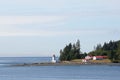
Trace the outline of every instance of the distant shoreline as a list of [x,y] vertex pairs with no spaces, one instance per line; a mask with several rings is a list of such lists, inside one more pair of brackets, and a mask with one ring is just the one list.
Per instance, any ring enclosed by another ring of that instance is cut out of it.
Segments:
[[82,59],[74,59],[76,60],[66,61],[62,61],[54,63],[55,62],[43,62],[29,63],[25,63],[21,64],[23,63],[19,64],[14,64],[10,66],[19,66],[17,67],[22,66],[20,67],[25,66],[68,66],[81,65],[116,65],[120,66],[120,63],[112,63],[109,59],[97,60],[89,60],[89,62],[82,62]]
[[33,63],[29,64],[29,63],[20,64],[10,65],[13,66],[18,67],[31,66],[71,66],[84,65],[105,65],[116,66],[120,66],[120,63],[77,63],[73,62],[67,63],[61,62],[57,63],[45,62],[43,63]]

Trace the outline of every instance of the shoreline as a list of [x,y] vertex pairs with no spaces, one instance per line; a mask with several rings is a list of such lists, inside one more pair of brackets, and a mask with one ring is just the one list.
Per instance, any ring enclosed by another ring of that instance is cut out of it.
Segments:
[[32,66],[74,66],[87,65],[102,65],[115,66],[120,66],[120,63],[78,63],[72,62],[68,63],[62,62],[56,63],[48,62],[45,62],[41,63],[33,63],[29,64],[31,63],[25,63],[21,64],[9,65],[15,67],[19,67]]

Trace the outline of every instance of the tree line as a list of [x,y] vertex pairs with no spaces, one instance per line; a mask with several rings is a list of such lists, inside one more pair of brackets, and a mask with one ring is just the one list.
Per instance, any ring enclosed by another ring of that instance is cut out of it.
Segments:
[[108,56],[109,59],[114,62],[120,62],[120,40],[118,41],[110,41],[107,43],[105,42],[102,47],[101,43],[100,45],[99,43],[95,48],[96,49],[88,53],[89,55],[96,56],[100,55],[103,56]]
[[110,41],[107,43],[106,41],[103,45],[99,44],[95,47],[94,46],[94,50],[88,53],[85,53],[83,54],[80,49],[81,49],[80,42],[78,39],[77,42],[73,44],[71,43],[70,43],[64,47],[64,48],[60,50],[60,58],[59,56],[60,61],[69,61],[75,59],[81,59],[86,58],[84,57],[88,55],[95,56],[108,56],[109,59],[113,62],[120,62],[120,40],[118,41]]

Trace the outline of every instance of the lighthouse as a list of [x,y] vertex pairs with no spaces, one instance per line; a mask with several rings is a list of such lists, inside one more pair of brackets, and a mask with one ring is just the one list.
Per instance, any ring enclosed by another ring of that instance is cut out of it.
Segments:
[[52,63],[56,63],[56,60],[55,53],[52,57]]

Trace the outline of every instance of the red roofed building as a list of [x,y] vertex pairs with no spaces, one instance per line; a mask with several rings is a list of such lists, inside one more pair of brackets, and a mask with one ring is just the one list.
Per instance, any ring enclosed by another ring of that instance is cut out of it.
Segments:
[[93,60],[98,60],[107,59],[109,57],[105,56],[93,56]]

